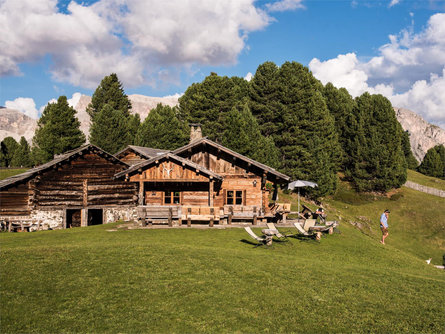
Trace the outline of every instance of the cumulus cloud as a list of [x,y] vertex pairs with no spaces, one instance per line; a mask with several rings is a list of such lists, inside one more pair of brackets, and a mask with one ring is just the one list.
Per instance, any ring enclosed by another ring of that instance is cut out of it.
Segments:
[[441,75],[431,74],[429,81],[425,80],[420,80],[415,82],[410,90],[400,94],[396,94],[389,97],[393,105],[413,110],[428,119],[432,119],[439,125],[445,129],[445,66],[442,71]]
[[445,14],[440,13],[431,16],[425,29],[417,34],[404,30],[399,35],[389,35],[389,43],[380,47],[378,56],[374,57],[367,62],[360,62],[354,52],[343,55],[339,55],[335,58],[323,61],[315,58],[309,63],[309,67],[316,77],[324,83],[331,82],[338,87],[345,87],[355,97],[366,91],[375,94],[382,94],[389,98],[395,106],[405,107],[423,115],[428,121],[438,124],[443,124],[445,115],[445,102],[443,70],[445,62]]
[[250,72],[249,72],[245,75],[244,79],[248,81],[251,81],[253,77],[253,74]]
[[302,0],[282,0],[266,4],[266,7],[268,11],[273,12],[278,12],[305,8],[303,4],[302,5]]
[[[57,6],[57,0],[2,0],[0,7],[0,75],[20,75],[19,64],[26,62],[38,61],[49,54],[52,62],[50,70],[55,80],[87,88],[95,88],[102,78],[114,71],[127,88],[145,84],[156,85],[156,80],[162,80],[162,75],[167,67],[175,66],[180,68],[194,65],[219,65],[235,63],[239,54],[246,46],[246,41],[249,33],[265,28],[272,20],[264,10],[255,7],[254,0],[175,0],[169,1],[147,0],[100,0],[90,6],[71,1],[65,13],[60,12]],[[291,3],[296,1],[283,1]]]
[[73,94],[71,98],[67,100],[68,104],[72,107],[75,108],[79,101],[82,95],[81,93],[77,92]]
[[39,114],[38,110],[36,109],[36,105],[33,99],[29,98],[28,98],[21,97],[17,98],[13,101],[6,101],[5,104],[6,108],[14,109],[18,110],[26,115],[31,118],[36,119],[38,118]]
[[398,4],[399,2],[400,4],[400,0],[391,0],[390,4],[387,6],[392,7],[393,7],[393,6]]

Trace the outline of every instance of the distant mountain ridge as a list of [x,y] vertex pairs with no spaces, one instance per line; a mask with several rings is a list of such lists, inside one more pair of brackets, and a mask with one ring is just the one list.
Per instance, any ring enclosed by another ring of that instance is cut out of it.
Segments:
[[[407,109],[394,107],[397,118],[403,129],[410,134],[410,143],[414,155],[419,162],[422,160],[428,149],[439,144],[445,145],[445,130],[426,121],[422,117]],[[17,110],[0,107],[0,141],[9,136],[14,138],[18,141],[22,135],[30,142],[37,126],[37,121],[25,115]],[[173,96],[169,97],[152,97],[136,94],[128,96],[132,104],[132,113],[137,113],[141,116],[141,120],[145,119],[150,111],[160,103],[164,105],[174,106],[178,105],[178,97]],[[81,124],[80,128],[85,134],[87,138],[89,134],[90,120],[89,116],[85,110],[91,101],[91,96],[82,95],[74,108],[77,112],[77,116]]]

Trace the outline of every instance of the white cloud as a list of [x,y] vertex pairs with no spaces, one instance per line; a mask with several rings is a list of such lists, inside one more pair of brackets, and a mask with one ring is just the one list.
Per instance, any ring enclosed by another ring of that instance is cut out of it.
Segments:
[[169,1],[147,0],[101,0],[89,6],[71,1],[67,8],[67,13],[61,13],[57,7],[57,0],[2,0],[0,7],[0,75],[20,75],[19,64],[26,62],[38,61],[49,54],[52,62],[50,71],[54,80],[88,88],[95,88],[104,76],[115,72],[127,88],[145,84],[155,85],[165,77],[166,68],[173,66],[180,71],[194,64],[203,65],[213,65],[234,64],[245,46],[249,32],[260,30],[267,26],[272,20],[267,13],[254,5],[255,0],[175,0]]
[[248,72],[244,78],[245,80],[250,81],[252,80],[253,76],[254,75],[250,72]]
[[282,0],[272,3],[265,4],[268,11],[273,12],[278,12],[305,8],[303,4],[302,5],[302,0]]
[[431,16],[425,29],[417,34],[404,30],[398,35],[389,35],[390,42],[380,47],[378,56],[374,57],[367,62],[360,62],[354,53],[339,55],[335,58],[324,61],[314,58],[309,64],[310,69],[318,79],[324,83],[331,82],[338,87],[346,87],[353,97],[360,95],[365,91],[382,94],[389,98],[395,106],[408,108],[423,115],[428,121],[438,124],[443,124],[445,116],[445,102],[443,70],[445,62],[445,14],[441,13]]
[[439,125],[445,128],[445,66],[441,74],[442,75],[431,74],[429,81],[425,80],[420,80],[414,83],[411,89],[401,94],[397,94],[389,97],[393,105],[400,107],[411,109],[424,117],[428,119],[432,119]]
[[389,3],[389,7],[391,7],[398,4],[398,2],[399,4],[401,0],[391,0],[390,5]]
[[71,107],[75,108],[80,99],[82,95],[81,93],[77,92],[73,94],[71,98],[67,100],[68,103]]
[[164,96],[163,98],[171,98],[178,99],[185,93],[174,93],[176,94]]
[[38,110],[36,109],[36,105],[33,99],[29,98],[20,97],[18,98],[17,98],[13,101],[7,101],[6,100],[5,105],[7,108],[14,109],[18,110],[26,115],[31,118],[36,119],[38,118],[39,114]]

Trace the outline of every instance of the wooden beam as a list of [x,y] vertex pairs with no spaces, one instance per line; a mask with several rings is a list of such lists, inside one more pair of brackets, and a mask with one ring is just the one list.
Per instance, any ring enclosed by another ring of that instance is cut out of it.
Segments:
[[85,179],[83,181],[83,199],[82,203],[84,207],[87,207],[88,205],[88,181],[89,180]]
[[138,205],[142,206],[143,204],[144,206],[144,193],[144,183],[143,181],[139,181],[139,188],[138,201]]
[[208,202],[210,207],[213,207],[214,205],[213,201],[214,189],[214,184],[213,180],[210,180],[209,185],[209,200]]

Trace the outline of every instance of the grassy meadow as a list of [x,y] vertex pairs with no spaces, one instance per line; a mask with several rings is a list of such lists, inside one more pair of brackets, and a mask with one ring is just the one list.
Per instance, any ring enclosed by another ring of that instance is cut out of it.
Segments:
[[[307,333],[330,332],[368,332],[443,333],[445,321],[445,272],[425,263],[425,259],[432,257],[435,264],[441,264],[444,247],[445,200],[404,188],[386,196],[374,194],[357,195],[342,182],[337,194],[324,202],[328,209],[328,218],[341,220],[340,233],[322,237],[320,242],[310,239],[289,238],[289,242],[274,242],[273,247],[255,247],[242,228],[214,229],[160,229],[130,230],[118,227],[119,223],[75,229],[29,233],[1,233],[0,273],[1,333],[52,333],[69,332],[124,333],[154,332],[158,333],[233,332],[298,332]],[[379,242],[378,218],[385,208],[390,208],[390,234],[384,247]],[[296,209],[297,195],[280,194],[280,200],[290,200]]]
[[0,169],[0,180],[22,173],[28,170],[27,168],[12,168],[8,169]]

